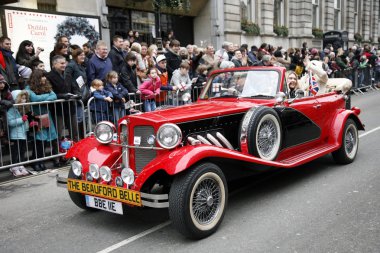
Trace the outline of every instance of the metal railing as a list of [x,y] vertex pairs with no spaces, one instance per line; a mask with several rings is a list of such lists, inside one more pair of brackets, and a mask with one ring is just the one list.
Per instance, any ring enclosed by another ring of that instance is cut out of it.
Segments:
[[361,68],[349,68],[344,70],[336,71],[332,73],[331,78],[347,78],[351,80],[353,84],[351,90],[353,94],[357,95],[364,94],[365,91],[369,91],[378,90],[380,89],[377,87],[375,82],[379,82],[380,80],[376,80],[376,72],[374,68],[367,66],[369,67]]
[[86,128],[84,119],[78,117],[80,111],[84,111],[84,106],[82,100],[57,100],[53,101],[33,102],[30,103],[14,104],[7,112],[6,117],[1,119],[6,127],[4,134],[0,139],[0,170],[6,169],[11,167],[30,164],[51,159],[56,159],[65,155],[67,150],[72,142],[84,138],[86,132]]

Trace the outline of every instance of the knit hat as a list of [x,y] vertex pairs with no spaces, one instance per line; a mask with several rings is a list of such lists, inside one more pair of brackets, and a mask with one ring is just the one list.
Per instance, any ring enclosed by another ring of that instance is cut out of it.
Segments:
[[161,55],[163,54],[159,55],[158,55],[156,59],[157,64],[158,63],[164,60],[166,60],[166,59],[165,55]]
[[316,48],[312,48],[311,50],[311,54],[314,55],[318,54],[318,50]]
[[5,80],[4,76],[0,74],[0,83],[7,83],[7,81]]
[[18,71],[19,75],[25,79],[29,79],[30,75],[32,74],[32,70],[28,67],[21,65],[20,65],[18,69]]

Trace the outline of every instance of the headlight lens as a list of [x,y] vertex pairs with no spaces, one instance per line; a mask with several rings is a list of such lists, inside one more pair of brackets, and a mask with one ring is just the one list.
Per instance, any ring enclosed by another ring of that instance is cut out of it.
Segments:
[[78,161],[74,161],[71,163],[71,167],[74,174],[79,177],[81,175],[82,171],[82,164]]
[[90,164],[89,169],[89,171],[91,175],[94,179],[98,179],[99,177],[99,166],[96,164]]
[[182,140],[182,133],[180,129],[177,125],[169,123],[165,124],[160,127],[157,133],[157,140],[160,146],[167,149],[171,149],[177,147],[175,146],[179,145]]
[[103,180],[107,182],[111,181],[111,170],[110,168],[106,166],[102,166],[99,171],[100,172],[100,176]]
[[106,121],[102,121],[97,124],[94,130],[94,133],[97,140],[101,143],[106,144],[110,143],[113,139],[113,136],[116,131],[116,130],[115,126],[111,123]]
[[129,168],[124,168],[121,172],[121,177],[125,184],[126,183],[127,185],[131,185],[133,184],[135,179],[133,170]]

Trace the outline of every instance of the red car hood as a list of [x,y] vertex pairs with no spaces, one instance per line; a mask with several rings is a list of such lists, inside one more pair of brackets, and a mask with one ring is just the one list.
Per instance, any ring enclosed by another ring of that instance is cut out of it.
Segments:
[[131,115],[130,117],[131,119],[135,118],[140,121],[152,121],[156,123],[164,123],[168,122],[175,123],[213,117],[222,115],[238,113],[247,111],[250,108],[256,105],[273,105],[275,100],[267,101],[269,100],[255,99],[239,99],[233,98],[231,99],[222,99],[224,100],[217,99],[197,102],[192,104],[188,105],[150,112],[138,115]]

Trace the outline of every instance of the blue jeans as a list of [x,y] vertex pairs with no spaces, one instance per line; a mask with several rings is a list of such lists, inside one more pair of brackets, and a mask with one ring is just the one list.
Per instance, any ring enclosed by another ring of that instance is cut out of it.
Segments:
[[145,112],[147,112],[154,111],[156,108],[156,103],[154,99],[148,99],[144,101],[144,108]]

